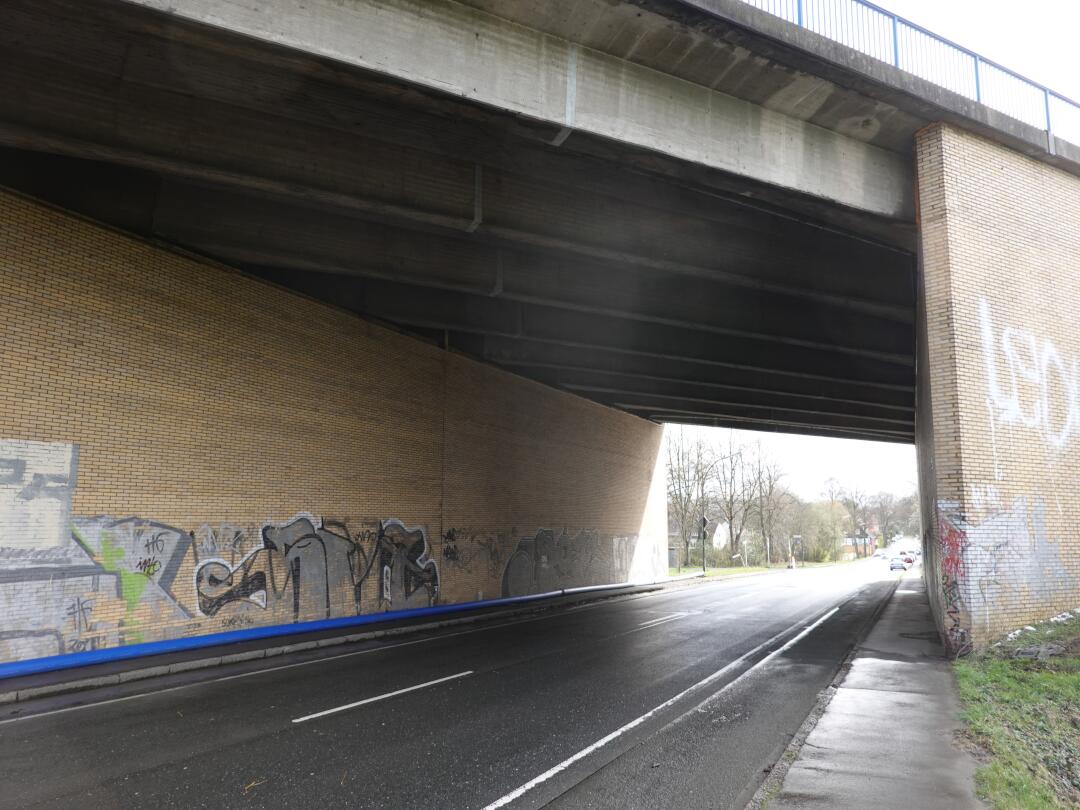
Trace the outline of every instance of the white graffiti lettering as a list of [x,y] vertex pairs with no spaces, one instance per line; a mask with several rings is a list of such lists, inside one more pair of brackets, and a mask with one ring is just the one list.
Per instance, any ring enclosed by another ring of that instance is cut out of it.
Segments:
[[1050,340],[1038,338],[1027,330],[1011,327],[995,330],[989,303],[983,298],[979,304],[981,336],[987,383],[987,403],[996,424],[1019,426],[1037,431],[1049,445],[1057,449],[1063,448],[1080,426],[1080,403],[1077,398],[1080,387],[1080,358],[1065,359]]

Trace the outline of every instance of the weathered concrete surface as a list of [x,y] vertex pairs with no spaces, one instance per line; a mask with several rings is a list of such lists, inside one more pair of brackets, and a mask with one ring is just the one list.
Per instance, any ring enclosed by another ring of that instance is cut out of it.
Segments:
[[794,810],[798,808],[848,808],[852,810],[929,808],[974,809],[985,807],[974,795],[975,760],[952,742],[958,725],[958,701],[953,674],[937,632],[920,569],[908,573],[866,640],[860,645],[851,669],[788,772],[779,795],[768,806],[770,810]]
[[905,441],[913,436],[915,228],[911,224],[580,130],[555,147],[562,123],[535,119],[372,71],[117,0],[9,0],[0,14],[0,185],[150,239],[166,242],[540,381],[649,418]]
[[913,215],[911,169],[908,157],[712,89],[447,0],[385,0],[377,3],[364,0],[312,0],[300,7],[287,0],[242,0],[226,4],[210,0],[129,0],[139,5],[334,60],[567,128],[558,139],[576,129],[886,216],[909,220]]

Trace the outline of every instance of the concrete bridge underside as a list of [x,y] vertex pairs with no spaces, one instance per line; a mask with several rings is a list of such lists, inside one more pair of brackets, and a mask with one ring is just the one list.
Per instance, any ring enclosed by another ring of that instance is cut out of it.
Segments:
[[[962,651],[1077,603],[1075,441],[1080,424],[1075,278],[1080,269],[1078,147],[734,0],[306,0],[11,0],[0,6],[0,186],[86,216],[94,225],[0,191],[0,327],[9,330],[0,393],[12,403],[0,440],[9,472],[0,490],[0,542],[10,563],[8,659],[225,629],[233,619],[275,624],[662,575],[666,535],[659,426],[643,419],[917,443],[930,601],[951,650]],[[291,605],[272,584],[293,564],[266,535],[306,531],[339,554]],[[139,570],[138,533],[150,524],[168,529],[174,563],[152,599],[110,579]],[[105,624],[81,626],[48,609],[90,596],[112,607]],[[51,512],[27,508],[18,476],[59,482]],[[219,528],[237,524],[232,561],[217,557]],[[260,572],[242,567],[237,548],[261,555]],[[30,562],[68,562],[69,581]],[[379,585],[365,585],[379,550]]]
[[[910,143],[876,119],[853,128],[857,95],[800,80],[815,105],[778,80],[774,63],[728,69],[728,86],[708,90],[710,150],[691,151],[703,132],[680,120],[662,120],[685,100],[663,94],[696,86],[646,66],[536,31],[554,65],[572,48],[576,84],[567,90],[565,73],[512,78],[552,83],[546,101],[533,109],[508,109],[498,95],[520,91],[478,74],[474,94],[449,86],[477,66],[464,57],[449,65],[442,90],[406,64],[401,42],[382,42],[385,69],[308,49],[158,11],[138,3],[14,0],[1,10],[0,183],[125,230],[189,250],[527,377],[650,419],[908,442],[914,437],[915,275]],[[435,5],[424,29],[404,2],[381,8],[389,23],[415,22],[413,49],[446,50],[438,35],[459,22],[479,38],[500,30],[520,44],[532,31],[471,6]],[[614,13],[644,26],[662,18],[628,3]],[[912,131],[920,120],[895,110],[884,117]],[[619,118],[647,122],[620,134],[611,129]],[[739,87],[754,102],[724,93]]]

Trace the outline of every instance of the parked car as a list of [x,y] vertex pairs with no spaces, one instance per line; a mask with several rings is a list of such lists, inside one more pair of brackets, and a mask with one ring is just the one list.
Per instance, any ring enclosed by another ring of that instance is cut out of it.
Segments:
[[897,570],[907,570],[909,566],[901,557],[895,557],[890,560],[890,571]]

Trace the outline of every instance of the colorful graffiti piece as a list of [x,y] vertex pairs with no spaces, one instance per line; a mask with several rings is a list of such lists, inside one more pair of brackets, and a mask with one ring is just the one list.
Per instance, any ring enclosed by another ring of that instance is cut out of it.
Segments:
[[939,540],[941,548],[940,569],[947,645],[954,654],[963,654],[971,648],[973,632],[989,633],[995,625],[995,615],[1022,615],[1033,600],[1052,604],[1062,596],[1073,592],[1076,581],[1062,561],[1060,543],[1053,539],[1049,531],[1045,505],[1041,500],[1018,497],[1008,507],[989,510],[977,522],[966,519],[955,503],[938,503]]
[[0,440],[0,660],[19,660],[258,625],[290,623],[436,605],[445,594],[444,574],[459,583],[452,600],[471,600],[483,591],[514,595],[623,580],[629,571],[636,537],[603,537],[595,531],[541,530],[525,538],[450,528],[432,548],[427,529],[395,519],[337,520],[301,513],[288,520],[247,527],[203,524],[192,530],[140,516],[72,515],[79,449],[71,444]]

